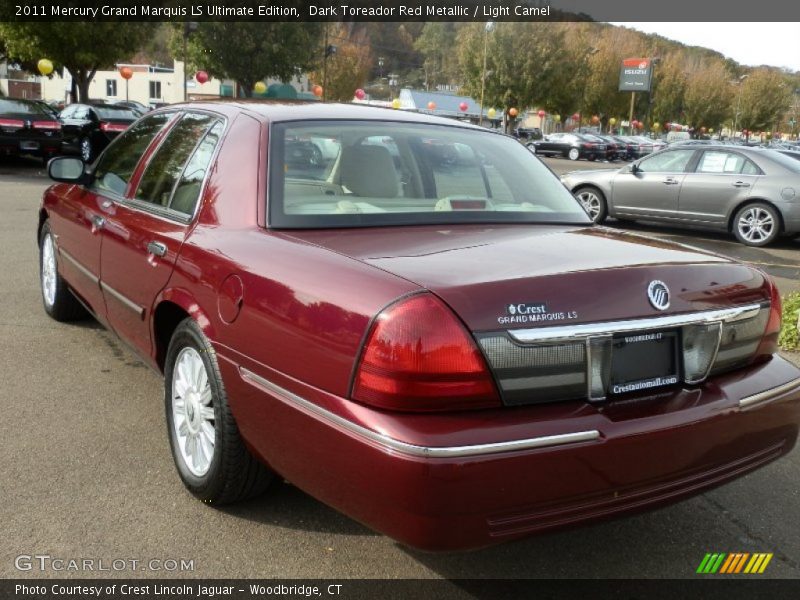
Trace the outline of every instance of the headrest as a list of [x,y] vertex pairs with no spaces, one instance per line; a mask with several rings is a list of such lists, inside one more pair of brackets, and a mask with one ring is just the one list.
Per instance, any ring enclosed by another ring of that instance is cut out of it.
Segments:
[[341,184],[345,186],[355,194],[362,197],[391,198],[397,197],[399,189],[399,180],[391,153],[386,147],[375,145],[360,145],[345,148],[342,154],[341,175]]

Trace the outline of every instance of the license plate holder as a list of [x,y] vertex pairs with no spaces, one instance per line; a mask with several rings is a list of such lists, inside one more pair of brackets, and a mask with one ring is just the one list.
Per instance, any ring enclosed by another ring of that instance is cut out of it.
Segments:
[[644,391],[677,383],[680,379],[679,336],[677,330],[652,332],[632,332],[615,335],[612,340],[611,373],[608,392],[613,395]]
[[40,146],[39,142],[35,141],[29,141],[21,141],[19,144],[21,150],[39,150]]

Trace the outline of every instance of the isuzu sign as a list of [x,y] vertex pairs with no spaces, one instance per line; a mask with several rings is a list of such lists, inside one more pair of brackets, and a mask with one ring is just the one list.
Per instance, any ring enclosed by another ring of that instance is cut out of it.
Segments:
[[619,91],[650,91],[651,83],[651,63],[650,59],[644,58],[631,58],[623,60],[620,76]]

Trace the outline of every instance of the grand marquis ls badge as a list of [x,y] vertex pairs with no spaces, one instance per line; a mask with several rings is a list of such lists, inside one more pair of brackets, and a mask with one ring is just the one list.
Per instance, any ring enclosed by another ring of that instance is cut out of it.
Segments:
[[650,281],[647,292],[649,300],[652,306],[658,310],[666,310],[670,304],[669,290],[665,283],[659,280]]

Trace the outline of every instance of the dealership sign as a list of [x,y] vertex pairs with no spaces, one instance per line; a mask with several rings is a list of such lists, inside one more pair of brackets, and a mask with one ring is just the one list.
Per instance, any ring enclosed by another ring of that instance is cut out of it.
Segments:
[[620,74],[619,91],[650,91],[651,85],[652,68],[650,59],[644,58],[631,58],[623,60]]

